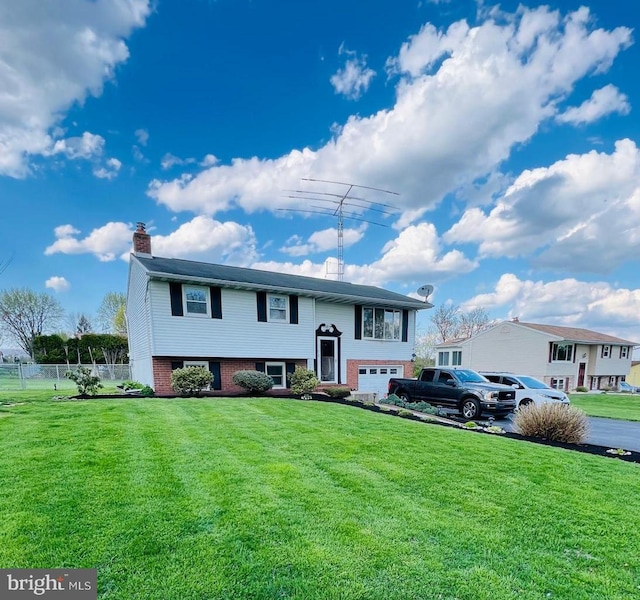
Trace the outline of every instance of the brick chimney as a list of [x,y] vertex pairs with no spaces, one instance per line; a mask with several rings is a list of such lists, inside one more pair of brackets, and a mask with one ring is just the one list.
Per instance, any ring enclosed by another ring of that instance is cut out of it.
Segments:
[[151,255],[151,236],[146,231],[145,223],[141,222],[137,222],[137,228],[133,235],[133,248],[134,254],[142,254]]

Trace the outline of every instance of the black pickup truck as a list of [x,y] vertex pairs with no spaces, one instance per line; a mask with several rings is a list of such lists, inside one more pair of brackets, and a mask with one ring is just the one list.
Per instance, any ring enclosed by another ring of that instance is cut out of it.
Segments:
[[457,409],[465,418],[474,419],[484,413],[502,417],[515,410],[515,391],[512,387],[491,382],[477,372],[465,369],[424,368],[417,379],[391,378],[388,385],[388,394],[394,394],[407,402],[415,402],[424,401],[435,406]]

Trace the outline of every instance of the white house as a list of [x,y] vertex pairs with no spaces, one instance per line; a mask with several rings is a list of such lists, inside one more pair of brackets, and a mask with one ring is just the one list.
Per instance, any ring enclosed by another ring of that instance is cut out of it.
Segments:
[[214,374],[213,389],[232,392],[239,389],[232,382],[233,373],[242,369],[261,370],[272,376],[276,388],[287,388],[287,375],[298,365],[314,370],[323,385],[342,385],[363,391],[384,393],[390,376],[412,376],[416,311],[431,308],[431,304],[376,287],[230,266],[151,256],[151,238],[140,222],[134,236],[134,250],[130,262],[126,308],[132,376],[136,381],[152,386],[159,395],[171,393],[171,370],[184,366],[203,365]]
[[637,343],[586,329],[521,322],[516,320],[499,323],[469,338],[447,341],[436,346],[436,365],[467,368],[479,371],[506,371],[533,376],[548,383],[551,387],[567,391],[582,386],[592,389],[603,389],[616,386],[630,372],[633,348]]

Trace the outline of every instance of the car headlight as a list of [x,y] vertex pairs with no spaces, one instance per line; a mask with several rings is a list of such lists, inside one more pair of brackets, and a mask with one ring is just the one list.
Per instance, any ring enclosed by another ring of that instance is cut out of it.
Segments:
[[485,391],[483,395],[485,400],[490,402],[494,402],[498,400],[499,394],[497,391]]

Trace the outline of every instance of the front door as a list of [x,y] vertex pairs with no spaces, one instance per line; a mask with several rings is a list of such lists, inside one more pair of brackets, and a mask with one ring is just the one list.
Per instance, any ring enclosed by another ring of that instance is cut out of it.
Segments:
[[584,386],[586,363],[579,363],[579,368],[577,382],[577,387],[579,387]]
[[318,371],[318,376],[321,383],[337,383],[337,363],[336,338],[318,338],[318,342],[319,346],[318,351],[319,360]]

